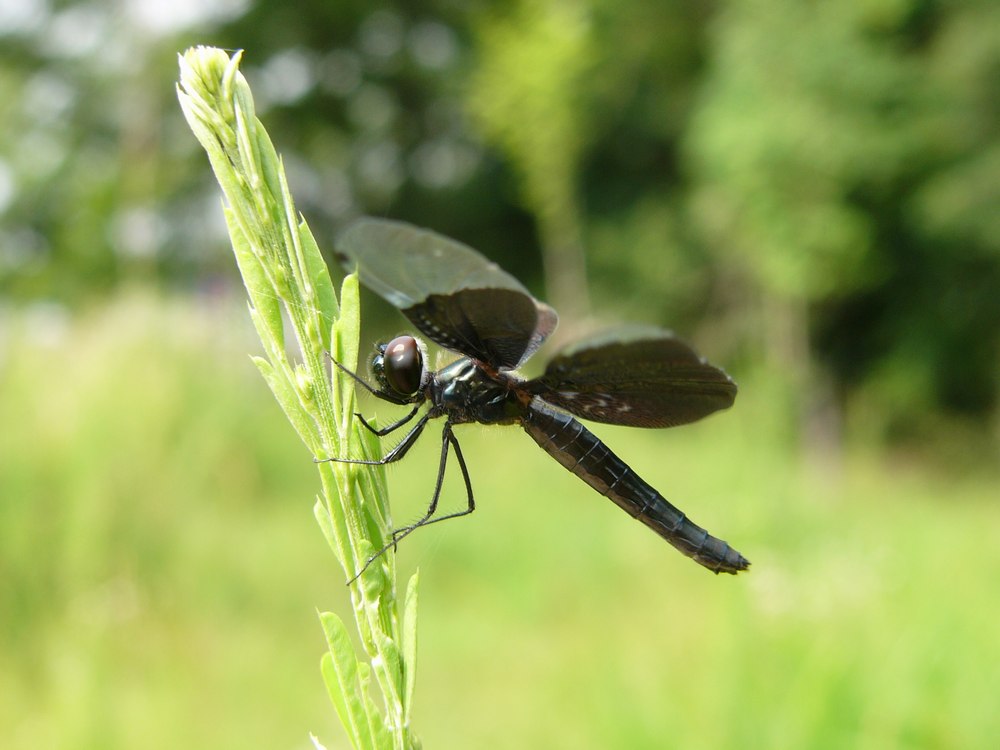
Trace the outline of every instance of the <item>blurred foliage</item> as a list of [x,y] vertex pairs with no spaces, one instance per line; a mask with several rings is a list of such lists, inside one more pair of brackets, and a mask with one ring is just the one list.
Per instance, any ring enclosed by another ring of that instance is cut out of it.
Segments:
[[599,318],[635,318],[696,332],[740,374],[761,364],[805,399],[791,407],[806,412],[819,400],[841,415],[876,410],[881,439],[928,440],[946,423],[996,442],[1000,343],[1000,10],[992,0],[853,0],[832,5],[773,0],[708,5],[690,0],[520,0],[515,3],[308,1],[230,0],[194,5],[18,0],[0,13],[0,294],[12,301],[48,300],[76,306],[137,281],[185,289],[232,279],[215,187],[178,113],[172,87],[176,52],[195,42],[247,50],[245,69],[289,171],[297,200],[321,239],[358,212],[389,215],[434,228],[478,247],[541,292],[542,268],[548,297],[563,310],[567,330],[585,322],[589,296]]
[[[567,475],[514,431],[461,434],[481,508],[467,522],[424,530],[401,548],[401,565],[434,565],[422,582],[421,683],[415,717],[428,747],[625,747],[728,747],[991,748],[996,744],[998,547],[997,458],[1000,405],[1000,6],[993,0],[746,0],[522,0],[506,3],[226,0],[198,3],[16,0],[0,4],[0,637],[0,743],[4,748],[295,746],[310,728],[325,739],[339,736],[315,664],[324,646],[313,608],[347,599],[311,513],[314,468],[244,356],[255,348],[245,310],[225,293],[235,282],[216,184],[176,105],[177,52],[195,43],[246,49],[244,69],[289,173],[293,192],[322,246],[342,222],[363,211],[412,221],[473,244],[546,297],[543,271],[560,245],[579,243],[595,319],[632,319],[674,327],[737,377],[743,389],[733,413],[674,434],[601,430],[613,447],[694,516],[754,559],[752,575],[714,581]],[[431,439],[391,475],[397,521],[420,515],[437,449]],[[845,438],[840,468],[800,461],[799,447],[817,429]],[[364,313],[398,329],[398,315],[372,304]]]
[[588,141],[590,123],[585,106],[594,60],[590,20],[581,7],[556,0],[525,0],[514,4],[514,10],[481,24],[476,47],[479,61],[468,84],[469,107],[486,136],[500,145],[520,177],[523,205],[537,214],[539,235],[545,248],[546,289],[550,301],[571,324],[582,319],[589,307],[581,232],[581,217],[576,192],[582,152]]
[[[774,405],[775,382],[749,382],[739,409],[675,432],[602,427],[599,434],[696,520],[740,547],[755,563],[749,575],[712,577],[560,468],[517,429],[458,428],[480,506],[473,516],[421,530],[400,546],[401,574],[422,570],[421,665],[414,718],[427,748],[477,747],[671,748],[740,747],[989,750],[1000,732],[996,581],[1000,575],[998,473],[941,475],[916,462],[852,451],[838,480],[815,474],[797,461]],[[345,746],[316,665],[325,645],[314,609],[333,605],[350,617],[343,573],[331,557],[311,513],[316,481],[312,461],[245,355],[257,347],[244,305],[204,296],[195,304],[133,294],[70,319],[50,307],[33,307],[6,319],[0,399],[0,429],[0,744],[4,749],[306,747],[311,730],[330,748]],[[429,437],[389,473],[397,522],[419,517],[431,492],[439,445]],[[450,508],[465,501],[458,472],[447,476],[443,501]],[[400,413],[382,404],[379,417]]]
[[[4,365],[0,378],[0,558],[0,747],[204,747],[228,745],[238,733],[246,746],[289,747],[302,743],[304,725],[330,735],[337,725],[318,677],[317,661],[323,645],[315,614],[317,602],[337,602],[349,615],[340,577],[310,513],[316,471],[247,357],[255,341],[244,306],[223,305],[207,298],[195,305],[129,294],[110,305],[69,318],[57,308],[36,306],[5,320]],[[271,693],[275,684],[309,686],[294,695]]]
[[686,141],[696,178],[690,201],[693,221],[716,268],[724,267],[740,291],[738,313],[750,320],[779,363],[815,376],[808,363],[818,360],[842,393],[865,386],[881,398],[867,400],[904,434],[937,425],[937,409],[967,416],[996,414],[1000,342],[1000,233],[984,230],[983,222],[994,223],[1000,191],[1000,170],[988,167],[1000,142],[1000,117],[995,105],[1000,91],[1000,11],[991,3],[845,3],[815,6],[789,2],[754,2],[727,8],[711,20],[712,59]]

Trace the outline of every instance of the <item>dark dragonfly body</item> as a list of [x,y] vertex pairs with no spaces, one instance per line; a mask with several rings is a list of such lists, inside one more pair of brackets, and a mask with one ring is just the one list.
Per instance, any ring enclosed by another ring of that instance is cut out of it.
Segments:
[[540,402],[530,407],[522,422],[524,429],[535,441],[561,464],[593,488],[660,535],[681,552],[714,572],[735,573],[748,567],[749,562],[726,542],[713,536],[690,520],[640,477],[597,437],[572,416],[554,410]]
[[[687,423],[731,405],[737,389],[732,380],[668,332],[653,328],[623,329],[564,350],[551,361],[541,377],[525,381],[512,372],[536,350],[557,325],[553,309],[533,298],[518,282],[470,248],[436,234],[397,222],[362,218],[338,237],[338,253],[349,270],[356,266],[364,283],[396,306],[431,340],[466,355],[437,372],[426,369],[423,343],[406,334],[378,346],[371,365],[379,387],[373,388],[351,373],[376,396],[391,403],[414,406],[403,419],[379,430],[362,423],[381,436],[412,422],[425,402],[431,405],[396,446],[379,461],[331,460],[386,464],[403,458],[431,419],[445,417],[439,471],[431,504],[421,520],[393,532],[394,542],[420,526],[472,512],[475,507],[470,477],[452,427],[465,423],[519,425],[559,463],[701,565],[715,572],[737,573],[750,565],[741,554],[688,519],[572,415],[606,423],[646,427],[667,427]],[[449,451],[454,451],[468,495],[467,509],[435,517]]]

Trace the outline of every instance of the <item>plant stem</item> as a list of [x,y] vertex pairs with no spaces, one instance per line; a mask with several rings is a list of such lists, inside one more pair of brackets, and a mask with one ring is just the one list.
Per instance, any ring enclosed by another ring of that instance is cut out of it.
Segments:
[[[188,123],[206,151],[225,197],[225,215],[236,259],[248,293],[251,316],[266,354],[253,360],[312,456],[377,456],[377,440],[354,419],[354,383],[329,366],[329,355],[349,369],[357,369],[359,306],[356,276],[344,278],[339,305],[329,273],[309,228],[295,210],[280,158],[255,113],[250,88],[238,69],[242,55],[199,46],[188,50],[180,57],[179,99]],[[357,658],[344,624],[332,613],[319,614],[329,647],[321,666],[329,694],[354,747],[405,750],[420,746],[410,727],[415,653],[416,574],[408,586],[402,620],[398,612],[394,553],[390,548],[348,587],[365,660]],[[374,551],[383,548],[391,525],[384,473],[380,467],[324,462],[317,464],[323,491],[313,510],[348,579],[353,578]],[[293,363],[286,351],[286,317],[302,359]],[[367,690],[373,674],[382,697],[382,708],[377,707]]]

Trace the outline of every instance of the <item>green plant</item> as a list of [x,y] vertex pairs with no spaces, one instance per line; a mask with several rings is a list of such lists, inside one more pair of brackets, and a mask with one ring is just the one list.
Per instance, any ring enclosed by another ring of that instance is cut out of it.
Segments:
[[[280,159],[255,112],[249,85],[239,72],[240,52],[231,56],[215,48],[197,47],[180,56],[179,99],[187,121],[207,153],[226,199],[225,214],[236,259],[249,296],[251,316],[266,353],[254,360],[288,418],[313,456],[373,456],[377,450],[376,440],[354,420],[354,383],[336,370],[329,376],[329,355],[352,370],[357,365],[359,321],[357,277],[344,279],[339,304],[330,276],[309,228],[296,212]],[[330,650],[322,659],[322,673],[337,713],[355,748],[411,748],[420,746],[410,727],[415,657],[416,574],[408,583],[402,619],[397,607],[395,561],[391,548],[354,580],[373,551],[384,547],[390,522],[384,473],[377,468],[327,462],[317,464],[323,491],[315,506],[316,519],[351,582],[349,589],[364,658],[355,653],[345,624],[331,612],[319,614]],[[301,361],[291,360],[286,349],[286,323],[301,353]],[[382,710],[373,701],[369,689],[373,677],[382,697]]]

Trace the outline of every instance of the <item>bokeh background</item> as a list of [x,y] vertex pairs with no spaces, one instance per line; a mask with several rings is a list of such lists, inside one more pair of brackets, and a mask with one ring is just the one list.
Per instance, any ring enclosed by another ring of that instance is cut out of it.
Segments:
[[[175,101],[176,53],[195,43],[240,49],[261,116],[284,158],[297,202],[327,252],[335,229],[362,212],[409,220],[466,241],[502,264],[562,312],[561,339],[631,319],[675,328],[741,384],[735,409],[679,431],[597,430],[675,503],[754,561],[748,576],[711,577],[568,475],[516,430],[460,430],[478,496],[476,515],[418,532],[400,548],[401,574],[422,570],[416,726],[427,748],[993,748],[1000,733],[1000,74],[1000,6],[993,0],[698,1],[694,0],[428,0],[405,2],[234,0],[0,0],[0,746],[7,748],[307,747],[310,730],[332,748],[346,746],[318,674],[323,645],[316,609],[347,610],[343,578],[312,519],[316,472],[246,355],[257,349],[222,224],[219,191]],[[390,473],[396,520],[419,516],[432,485],[438,441],[430,439]],[[405,321],[373,297],[365,297],[366,338],[402,331]]]

